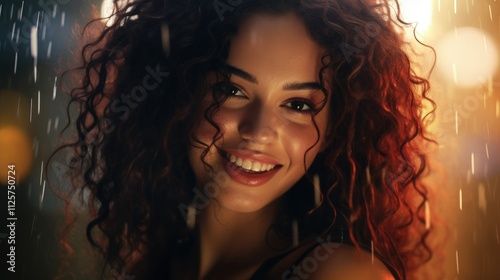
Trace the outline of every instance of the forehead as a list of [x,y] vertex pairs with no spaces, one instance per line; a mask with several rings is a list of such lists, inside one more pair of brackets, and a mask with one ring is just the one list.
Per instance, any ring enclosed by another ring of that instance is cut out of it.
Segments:
[[321,56],[324,51],[309,35],[305,26],[299,18],[292,14],[279,15],[257,14],[249,17],[243,21],[238,33],[231,42],[230,50],[227,63],[242,69],[262,79],[268,76],[288,76],[288,78],[297,78],[311,80],[318,80],[317,75],[321,65],[320,61]]

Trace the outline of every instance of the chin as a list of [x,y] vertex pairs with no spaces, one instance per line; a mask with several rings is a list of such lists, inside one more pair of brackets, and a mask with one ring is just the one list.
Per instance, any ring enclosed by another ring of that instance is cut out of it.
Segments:
[[226,195],[222,194],[217,198],[217,202],[220,207],[227,210],[234,212],[241,213],[252,213],[257,212],[262,209],[266,207],[269,203],[266,204],[262,199],[258,199],[250,196],[244,195]]

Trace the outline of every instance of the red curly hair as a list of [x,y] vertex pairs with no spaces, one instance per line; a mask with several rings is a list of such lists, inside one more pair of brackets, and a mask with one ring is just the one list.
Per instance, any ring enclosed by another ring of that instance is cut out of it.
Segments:
[[[210,1],[135,0],[123,7],[116,6],[113,22],[106,27],[97,19],[88,24],[87,31],[98,25],[102,30],[81,49],[81,66],[72,70],[79,83],[71,90],[71,102],[67,109],[76,104],[77,117],[70,123],[76,130],[77,139],[58,148],[59,153],[67,149],[75,153],[70,164],[73,185],[71,193],[87,191],[89,196],[86,202],[93,218],[87,227],[87,238],[103,255],[106,263],[117,272],[131,266],[138,251],[147,252],[143,257],[149,275],[168,275],[164,263],[169,260],[179,240],[192,235],[178,206],[192,202],[193,173],[187,159],[188,144],[196,140],[193,131],[199,117],[191,112],[202,112],[202,99],[213,89],[207,74],[216,72],[221,79],[228,79],[229,75],[219,64],[226,59],[231,39],[238,31],[239,24],[252,13],[266,13],[278,15],[293,12],[303,21],[313,39],[326,50],[318,76],[326,94],[331,94],[329,147],[319,154],[305,176],[285,195],[288,206],[275,226],[286,236],[293,217],[298,220],[302,238],[309,236],[329,236],[345,230],[347,239],[359,248],[371,249],[395,269],[400,279],[411,278],[420,266],[431,258],[433,252],[426,241],[433,228],[426,226],[424,211],[428,198],[428,191],[421,179],[427,167],[427,160],[422,147],[428,139],[425,135],[423,102],[434,104],[428,97],[429,81],[414,72],[401,34],[402,22],[387,1],[355,0],[320,0],[234,1],[239,5],[221,10]],[[318,207],[314,205],[310,178],[315,174],[320,176],[322,201]],[[217,130],[213,143],[221,136],[220,128],[211,119],[222,100],[214,103],[202,114]],[[143,91],[139,89],[148,74],[157,84]],[[325,70],[332,74],[332,81],[323,80]]]

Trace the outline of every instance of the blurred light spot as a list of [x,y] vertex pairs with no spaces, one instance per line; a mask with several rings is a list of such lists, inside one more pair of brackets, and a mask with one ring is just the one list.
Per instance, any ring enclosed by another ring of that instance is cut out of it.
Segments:
[[31,169],[33,159],[32,148],[32,144],[28,136],[24,131],[17,127],[11,126],[0,128],[0,167],[4,171],[0,173],[0,182],[6,185],[8,180],[7,167],[9,165],[15,165],[15,172],[16,184],[25,179],[26,179]]
[[437,53],[437,62],[436,67],[447,80],[454,83],[458,86],[465,87],[471,87],[486,82],[491,75],[493,75],[498,65],[498,51],[494,43],[490,37],[478,29],[469,27],[460,27],[446,34],[439,42],[436,47]]
[[[104,0],[102,4],[101,5],[101,16],[102,20],[107,26],[111,26],[115,21],[115,15],[114,17],[115,9],[115,5],[113,0]],[[116,0],[117,7],[121,9],[126,6],[132,0]],[[131,19],[137,19],[137,15],[130,18]]]
[[421,34],[425,34],[429,27],[431,21],[432,9],[432,0],[400,0],[400,6],[403,20],[407,22],[416,24],[416,29],[417,33]]
[[168,57],[170,53],[170,31],[169,27],[167,23],[162,23],[161,26],[161,36],[162,48],[165,55],[166,56]]

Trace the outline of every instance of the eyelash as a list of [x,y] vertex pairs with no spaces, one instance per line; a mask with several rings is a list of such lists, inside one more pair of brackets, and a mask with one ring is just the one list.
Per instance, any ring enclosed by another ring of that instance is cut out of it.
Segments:
[[[224,82],[220,82],[213,85],[213,89],[215,93],[218,93],[221,98],[226,98],[222,100],[225,100],[228,98],[246,98],[246,96],[241,88],[231,83]],[[317,110],[314,103],[306,99],[297,98],[299,99],[293,99],[286,101],[287,102],[281,106],[296,113],[303,114],[311,114],[316,112]],[[303,107],[300,109],[295,109],[292,107],[298,107]],[[308,109],[303,109],[304,105],[308,107]],[[236,95],[236,93],[240,92],[242,93],[240,95]]]

